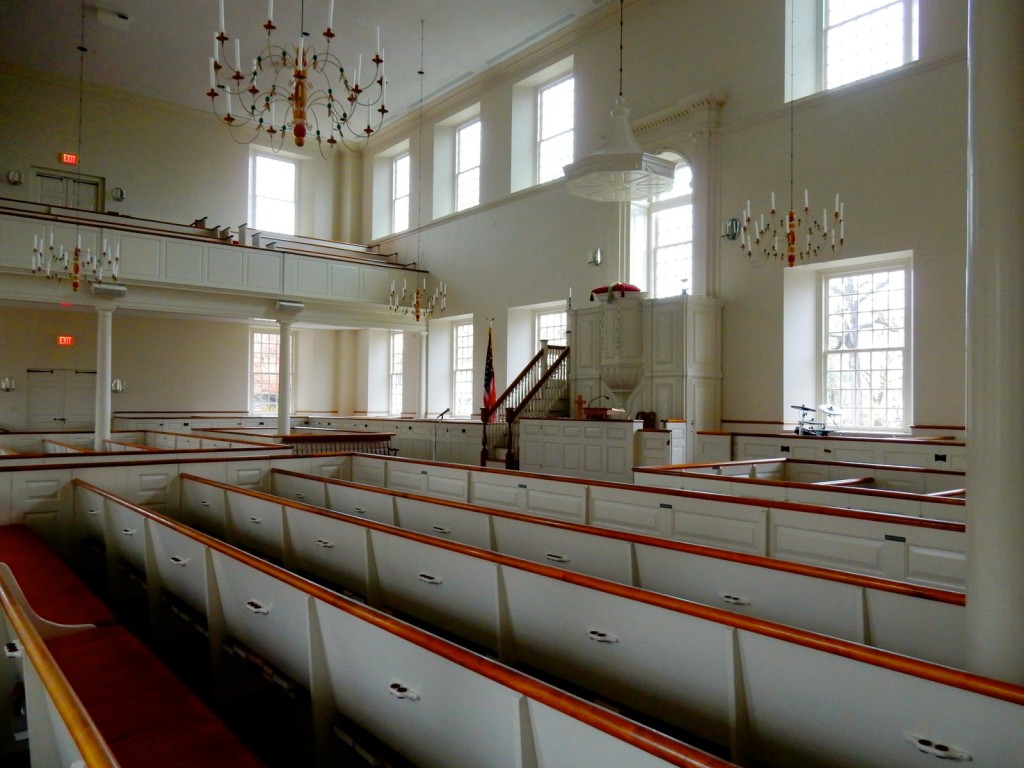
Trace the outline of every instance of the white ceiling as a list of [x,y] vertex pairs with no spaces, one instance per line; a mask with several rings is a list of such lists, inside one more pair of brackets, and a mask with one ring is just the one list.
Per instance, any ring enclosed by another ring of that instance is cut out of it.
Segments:
[[[353,70],[361,52],[365,68],[374,51],[379,24],[388,82],[388,106],[393,120],[417,106],[420,96],[421,28],[423,40],[422,92],[425,102],[613,0],[335,0],[332,51],[342,51],[342,64]],[[208,110],[209,62],[219,21],[217,0],[85,0],[85,81],[202,110]],[[82,4],[73,0],[0,0],[0,61],[10,62],[77,80],[79,75],[79,45],[82,28]],[[319,47],[326,26],[329,0],[274,0],[275,41],[291,45],[297,41],[300,15],[304,6],[307,39]],[[252,58],[267,40],[261,26],[266,20],[268,0],[224,0],[227,34],[240,39],[242,59]],[[123,30],[99,22],[97,7],[128,17]]]

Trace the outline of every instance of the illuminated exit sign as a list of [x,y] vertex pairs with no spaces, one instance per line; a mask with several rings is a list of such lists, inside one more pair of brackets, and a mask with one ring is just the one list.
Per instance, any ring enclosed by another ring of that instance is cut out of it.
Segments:
[[61,153],[61,162],[64,164],[73,165],[77,165],[79,161],[79,158],[77,154],[64,152],[66,153]]
[[74,345],[75,341],[75,337],[72,335],[59,335],[57,338],[57,342],[59,346],[65,347],[69,347]]

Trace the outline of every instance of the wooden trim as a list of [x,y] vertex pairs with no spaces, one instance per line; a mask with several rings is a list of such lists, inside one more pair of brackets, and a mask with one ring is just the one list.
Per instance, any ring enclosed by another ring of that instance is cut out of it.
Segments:
[[25,611],[10,592],[4,574],[0,573],[0,601],[23,650],[33,665],[56,709],[86,764],[91,768],[118,768],[118,763],[85,708],[50,653]]
[[[371,488],[357,483],[288,470],[273,468],[270,473],[303,478],[334,485],[372,491],[387,495],[519,521],[572,532],[576,532],[648,546],[656,547],[758,567],[872,589],[957,605],[965,605],[965,597],[962,593],[844,571],[790,561],[769,558],[670,539],[534,516],[503,510],[488,508],[468,503],[430,497],[382,488]],[[211,483],[218,482],[190,475],[181,475],[186,478]],[[277,496],[270,496],[276,502],[291,501]],[[238,490],[237,486],[221,484],[225,489]],[[318,507],[312,508],[319,513],[326,511]],[[436,538],[430,537],[429,542],[434,543]],[[393,527],[384,526],[390,533]],[[360,522],[373,522],[356,518]]]
[[[673,765],[691,768],[736,768],[732,764],[605,709],[584,701],[531,677],[447,641],[433,634],[342,596],[293,573],[157,513],[148,510],[82,480],[76,478],[73,483],[112,501],[173,530],[353,616],[421,647],[439,656],[583,722]],[[270,499],[274,502],[321,513],[325,510],[232,486],[225,486],[259,498]],[[195,480],[222,487],[226,485],[190,475]],[[471,549],[460,545],[451,545],[455,551]],[[437,540],[423,534],[422,539],[437,544]],[[381,525],[383,530],[393,534],[395,530]],[[327,512],[349,521],[350,517]]]
[[[464,545],[406,531],[408,538],[426,542],[441,548],[511,566],[628,599],[637,601],[824,652],[862,662],[885,669],[1024,706],[1024,687],[859,644],[764,620],[754,618],[589,576],[481,550]],[[254,491],[198,477],[188,476],[200,482],[326,516],[334,516],[394,535],[401,533],[400,529]],[[72,482],[126,505],[145,515],[162,522],[161,516],[128,503],[108,492],[77,479]],[[267,572],[275,566],[253,558]],[[234,550],[228,545],[218,542],[217,546],[224,551]],[[372,620],[387,629],[384,617]],[[298,586],[309,583],[292,576]],[[332,601],[340,598],[328,592]]]

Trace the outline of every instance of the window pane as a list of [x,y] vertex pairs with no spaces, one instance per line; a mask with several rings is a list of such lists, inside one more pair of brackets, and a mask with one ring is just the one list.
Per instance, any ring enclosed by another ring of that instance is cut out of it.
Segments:
[[574,160],[574,79],[570,77],[539,90],[538,103],[538,184],[562,177],[563,167]]
[[463,418],[471,417],[474,407],[473,364],[473,323],[459,323],[454,330],[454,352],[453,401],[452,408],[453,416]]
[[283,234],[295,234],[297,164],[293,161],[258,155],[253,155],[251,204],[254,228],[258,230]]
[[390,367],[391,371],[390,392],[390,414],[399,415],[403,412],[403,395],[404,337],[402,332],[392,332],[391,337],[391,354]]
[[537,342],[546,340],[549,344],[559,346],[566,344],[566,311],[555,311],[553,312],[544,312],[537,315]]
[[823,337],[825,370],[824,379],[825,401],[841,410],[838,426],[871,429],[902,429],[906,427],[904,409],[905,393],[904,389],[906,269],[898,268],[852,274],[828,276],[825,280],[826,312],[825,332]]
[[410,155],[406,153],[395,158],[392,164],[392,228],[394,232],[400,232],[409,228],[410,204]]
[[901,0],[885,2],[878,0],[827,0],[826,9],[825,38],[826,63],[825,88],[833,88],[899,67],[916,57],[916,0]]
[[476,120],[458,129],[456,133],[456,210],[462,210],[479,204],[480,180],[480,164],[481,138],[480,121]]
[[277,413],[279,381],[279,335],[275,333],[252,332],[251,366],[252,398],[250,409],[252,413]]

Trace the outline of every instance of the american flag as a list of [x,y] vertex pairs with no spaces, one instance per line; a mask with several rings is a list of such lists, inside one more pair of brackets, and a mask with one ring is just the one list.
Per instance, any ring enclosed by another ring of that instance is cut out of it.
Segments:
[[[489,326],[488,331],[488,342],[485,365],[484,386],[483,409],[485,412],[495,406],[497,400],[493,361],[493,347],[492,330]],[[491,414],[487,421],[494,421],[494,414]]]

